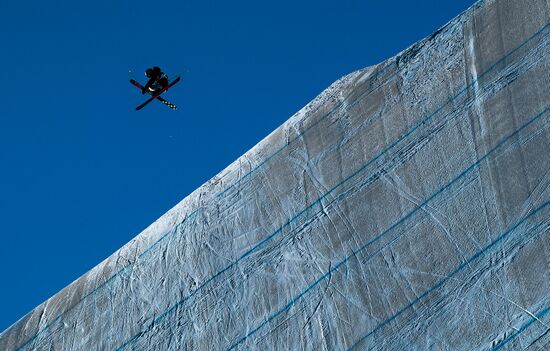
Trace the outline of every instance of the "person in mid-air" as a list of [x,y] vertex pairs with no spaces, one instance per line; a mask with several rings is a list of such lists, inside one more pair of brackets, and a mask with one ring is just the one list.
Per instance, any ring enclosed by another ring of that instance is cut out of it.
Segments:
[[143,88],[142,90],[142,94],[149,93],[153,95],[165,88],[168,84],[168,77],[159,67],[155,66],[156,67],[149,68],[145,71],[145,75],[150,79]]

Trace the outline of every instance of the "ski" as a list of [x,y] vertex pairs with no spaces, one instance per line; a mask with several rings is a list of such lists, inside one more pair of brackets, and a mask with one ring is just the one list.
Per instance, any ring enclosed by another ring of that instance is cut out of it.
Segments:
[[[165,92],[177,83],[178,83],[181,78],[182,77],[176,77],[171,83],[142,104],[137,107],[136,106],[136,110],[140,110],[141,109],[149,103],[154,100],[157,99],[167,106],[174,110],[178,109],[175,105],[160,97],[161,94]],[[131,78],[130,83],[139,88],[140,90],[144,87],[139,83],[133,79],[132,80]]]

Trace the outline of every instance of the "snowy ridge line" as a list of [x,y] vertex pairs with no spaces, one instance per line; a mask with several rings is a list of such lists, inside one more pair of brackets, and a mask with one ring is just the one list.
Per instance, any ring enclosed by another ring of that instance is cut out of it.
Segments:
[[[466,9],[447,22],[446,24],[442,26],[433,33],[426,37],[411,45],[405,49],[396,54],[393,58],[397,59],[406,55],[410,51],[414,49],[415,47],[423,45],[426,42],[432,39],[436,36],[441,32],[450,26],[454,25],[454,22],[461,22],[463,18],[465,20],[468,15],[473,15],[473,12],[477,9],[484,7],[486,2],[493,2],[497,0],[477,0],[476,2]],[[488,7],[491,4],[487,4]]]
[[470,88],[496,67],[524,46],[533,39],[542,34],[550,26],[549,22],[523,42],[493,64],[483,72],[473,81],[467,84],[454,95],[452,96],[441,106],[416,123],[414,127],[410,129],[382,151],[353,173],[334,186],[318,199],[292,217],[274,232],[267,237],[256,244],[251,248],[230,264],[207,279],[192,292],[169,308],[164,311],[146,326],[145,330],[135,335],[123,343],[117,350],[122,350],[157,323],[176,310],[181,305],[191,298],[199,291],[215,279],[236,265],[242,260],[250,255],[281,232],[294,221],[313,207],[318,204],[335,190],[362,171],[368,166],[379,159],[386,153],[400,142],[426,123],[431,119],[446,106],[452,102],[459,96],[465,93]]
[[[291,307],[324,280],[339,270],[340,267],[345,264],[359,253],[381,239],[389,233],[404,223],[438,196],[442,194],[465,176],[472,171],[477,169],[481,163],[488,159],[494,153],[512,138],[516,136],[527,127],[539,119],[550,110],[550,105],[545,110],[533,117],[526,123],[505,138],[483,156],[440,189],[435,192],[419,205],[379,234],[360,247],[352,251],[352,253],[335,265],[292,299],[275,313],[270,316],[262,323],[229,347],[228,350],[232,350],[251,336],[264,326],[269,323]],[[361,262],[363,264],[385,249],[399,238],[408,234],[406,233],[401,233],[385,245],[376,250]],[[520,139],[513,144],[516,145],[520,144]],[[426,291],[432,291],[437,288],[431,288]],[[463,269],[466,265],[460,267]]]
[[[529,219],[550,205],[550,201],[547,201],[538,207],[499,236],[492,242],[460,265],[454,270],[436,284],[427,290],[393,315],[382,322],[371,331],[356,341],[347,351],[351,350],[357,347],[360,343],[397,318],[411,308],[417,303],[432,292],[442,286],[457,273],[469,264],[484,255],[490,250],[507,237],[515,230]],[[508,338],[508,342],[523,331],[537,319],[531,317],[531,321],[523,326],[524,327]],[[543,315],[548,312],[545,308]],[[502,344],[499,348],[505,345]],[[534,228],[537,229],[539,225]]]

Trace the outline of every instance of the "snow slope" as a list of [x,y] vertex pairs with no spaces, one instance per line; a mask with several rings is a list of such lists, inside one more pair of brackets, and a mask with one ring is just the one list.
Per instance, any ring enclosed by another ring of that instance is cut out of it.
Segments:
[[112,256],[35,309],[0,335],[0,350],[220,350],[243,349],[272,350],[455,350],[518,349],[541,350],[550,348],[550,45],[550,4],[548,0],[483,0],[430,36],[387,61],[343,77],[229,167],[194,192]]

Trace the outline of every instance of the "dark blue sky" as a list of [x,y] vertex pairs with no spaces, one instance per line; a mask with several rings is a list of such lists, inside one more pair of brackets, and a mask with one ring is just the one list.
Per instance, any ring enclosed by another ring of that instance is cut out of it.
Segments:
[[[243,154],[341,76],[389,58],[439,28],[475,2],[471,0],[428,0],[404,1],[360,0],[274,1],[106,1],[35,0],[31,1],[2,1],[0,5],[0,124],[0,262],[2,287],[0,291],[0,332],[113,253],[183,198]],[[180,107],[177,113],[155,101],[141,111],[133,111],[145,98],[128,81],[132,75],[144,83],[143,70],[152,65],[161,65],[170,76],[186,71],[181,82],[165,96]]]

